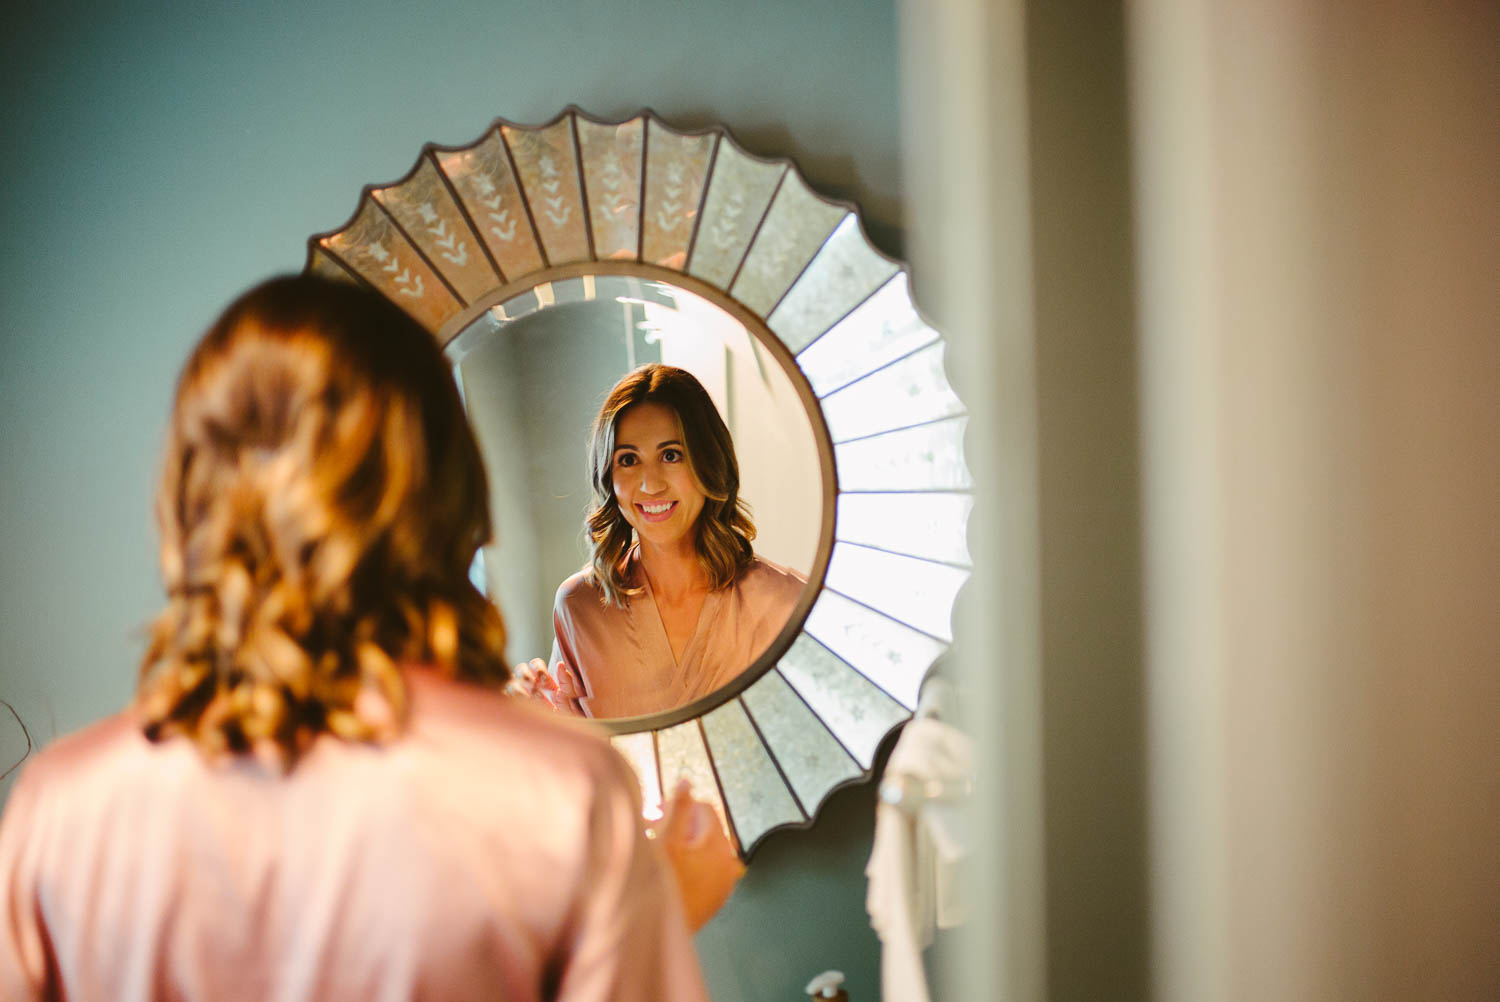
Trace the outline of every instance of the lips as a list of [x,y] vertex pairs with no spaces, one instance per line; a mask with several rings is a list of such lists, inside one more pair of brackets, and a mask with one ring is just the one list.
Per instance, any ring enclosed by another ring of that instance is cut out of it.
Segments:
[[636,503],[635,508],[644,521],[651,523],[661,522],[670,518],[679,503],[675,501],[662,501],[664,502]]

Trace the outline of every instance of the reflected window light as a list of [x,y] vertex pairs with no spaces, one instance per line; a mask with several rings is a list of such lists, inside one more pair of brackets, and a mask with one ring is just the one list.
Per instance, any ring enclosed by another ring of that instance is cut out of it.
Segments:
[[613,747],[630,764],[640,785],[644,817],[648,820],[659,820],[663,815],[663,800],[656,752],[652,732],[644,731],[630,734],[612,736],[610,740]]
[[967,543],[967,526],[974,502],[973,495],[950,493],[918,493],[868,494],[846,493],[838,498],[837,536],[840,540],[865,544],[908,555],[968,567],[970,559]]
[[952,642],[951,614],[958,590],[969,575],[965,570],[854,544],[836,543],[825,580],[828,587],[942,641]]
[[888,492],[932,490],[946,491],[967,490],[973,486],[963,455],[963,436],[968,418],[956,417],[908,429],[900,430],[836,445],[834,452],[841,490]]
[[818,395],[825,396],[865,374],[939,338],[938,333],[922,321],[912,302],[907,275],[903,272],[894,276],[886,285],[829,330],[797,354],[797,363]]
[[824,398],[822,402],[824,416],[834,441],[839,442],[962,414],[963,407],[947,379],[944,367],[944,345],[939,341],[869,375]]

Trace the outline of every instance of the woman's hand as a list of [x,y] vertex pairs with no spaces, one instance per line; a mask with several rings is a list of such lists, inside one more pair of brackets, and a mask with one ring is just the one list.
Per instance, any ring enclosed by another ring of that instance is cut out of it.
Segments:
[[561,661],[557,663],[555,677],[547,671],[545,662],[538,657],[515,666],[511,680],[505,687],[507,692],[513,695],[545,701],[553,710],[575,716],[584,716],[579,701],[582,695],[582,688],[571,668]]
[[690,929],[696,933],[722,907],[745,872],[745,868],[713,808],[709,804],[693,799],[690,784],[685,780],[679,784],[660,821],[648,829],[648,834],[662,843],[683,899]]

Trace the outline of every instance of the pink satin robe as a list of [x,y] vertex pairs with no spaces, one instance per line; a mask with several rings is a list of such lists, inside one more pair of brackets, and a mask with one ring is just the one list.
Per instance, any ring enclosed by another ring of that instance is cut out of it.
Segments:
[[801,574],[757,558],[728,588],[709,592],[694,632],[680,658],[675,658],[648,582],[632,550],[628,581],[644,590],[628,598],[624,608],[606,605],[583,570],[562,583],[554,601],[555,644],[549,669],[561,660],[577,673],[588,695],[580,703],[591,717],[602,718],[635,716],[676,708],[713,692],[742,673],[774,640],[787,621],[806,583]]
[[321,738],[288,777],[277,777],[246,761],[211,767],[186,740],[149,744],[126,713],[49,746],[19,777],[0,825],[0,999],[176,999],[336,1002],[355,999],[702,1000],[706,995],[676,889],[658,848],[643,837],[637,786],[625,763],[582,722],[566,722],[491,692],[409,670],[413,712],[408,732],[382,748]]

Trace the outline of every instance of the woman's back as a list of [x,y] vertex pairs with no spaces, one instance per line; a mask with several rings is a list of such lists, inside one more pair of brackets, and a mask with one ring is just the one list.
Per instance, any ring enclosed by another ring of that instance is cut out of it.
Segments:
[[174,396],[157,499],[166,604],[151,628],[132,709],[49,748],[20,776],[0,825],[0,998],[321,1000],[364,999],[700,999],[704,992],[672,879],[642,831],[635,781],[604,739],[507,701],[503,620],[467,576],[476,550],[491,537],[487,479],[450,370],[432,336],[388,301],[348,284],[305,276],[269,280],[232,302],[189,355]]
[[0,879],[6,888],[0,960],[0,994],[9,998],[45,997],[49,989],[71,998],[297,1000],[457,998],[701,999],[704,990],[674,888],[641,832],[634,783],[620,759],[598,738],[502,696],[419,669],[407,671],[412,713],[403,737],[382,746],[320,738],[287,776],[243,759],[212,765],[186,740],[150,743],[125,713],[56,744],[31,764],[15,788],[0,835]]

